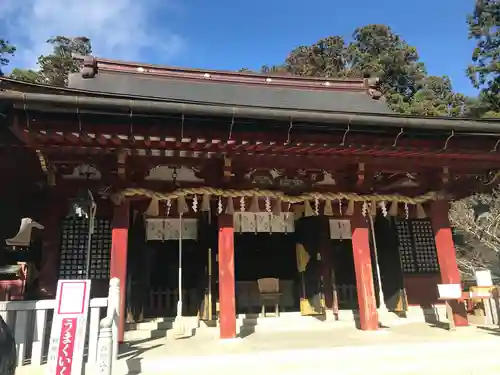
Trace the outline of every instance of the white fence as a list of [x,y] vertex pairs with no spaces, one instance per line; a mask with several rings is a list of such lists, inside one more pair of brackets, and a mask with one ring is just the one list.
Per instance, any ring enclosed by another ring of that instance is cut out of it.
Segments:
[[[36,365],[41,365],[46,359],[48,348],[53,312],[56,304],[56,300],[40,300],[38,301],[16,301],[0,302],[0,314],[14,333],[17,350],[17,363],[19,367],[27,364]],[[99,329],[99,324],[101,316],[105,316],[108,298],[93,298],[90,303],[90,316],[87,335],[87,362],[94,363],[97,359],[97,348]]]

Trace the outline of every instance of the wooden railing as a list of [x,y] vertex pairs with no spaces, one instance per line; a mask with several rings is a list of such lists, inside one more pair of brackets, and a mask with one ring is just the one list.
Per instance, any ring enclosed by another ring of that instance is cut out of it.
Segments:
[[[160,317],[175,316],[176,312],[178,297],[178,289],[170,289],[154,288],[150,290],[149,301],[147,308],[147,315]],[[198,312],[200,299],[199,301],[197,290],[193,289],[188,290],[183,290],[183,308],[184,314],[189,315],[196,316]]]
[[[0,302],[0,314],[14,334],[17,348],[17,365],[22,366],[27,364],[36,365],[40,365],[46,361],[53,313],[56,304],[56,300],[40,300],[38,301],[16,301]],[[87,362],[91,363],[96,361],[97,355],[97,347],[99,328],[99,323],[101,316],[101,312],[105,314],[105,309],[107,305],[107,298],[93,298],[90,303],[90,316],[87,334]]]
[[336,288],[338,297],[339,307],[341,309],[357,309],[358,307],[357,296],[357,292],[356,285],[337,285]]

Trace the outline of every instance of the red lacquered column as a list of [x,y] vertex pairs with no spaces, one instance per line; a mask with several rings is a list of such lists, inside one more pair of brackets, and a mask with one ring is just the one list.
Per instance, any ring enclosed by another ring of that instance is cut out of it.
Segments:
[[[449,202],[444,200],[439,200],[431,203],[430,215],[435,236],[435,240],[441,276],[441,282],[444,284],[461,284],[461,279],[456,258],[456,254],[448,215],[449,211]],[[462,302],[454,301],[449,301],[453,311],[453,318],[456,326],[468,326],[468,321],[465,306]]]
[[369,242],[369,230],[367,218],[362,215],[361,206],[356,204],[353,216],[351,218],[352,240],[354,262],[356,278],[357,292],[359,308],[360,322],[360,326],[361,330],[377,330],[379,326],[375,295],[372,272],[372,267]]
[[218,245],[219,281],[220,339],[230,339],[236,337],[236,317],[235,294],[234,254],[234,237],[233,216],[224,214],[219,216]]
[[114,211],[112,227],[112,236],[110,274],[110,278],[117,277],[120,281],[120,304],[118,332],[118,341],[123,343],[124,337],[125,322],[126,292],[127,266],[128,238],[130,206],[128,201],[123,201],[121,204],[114,207]]

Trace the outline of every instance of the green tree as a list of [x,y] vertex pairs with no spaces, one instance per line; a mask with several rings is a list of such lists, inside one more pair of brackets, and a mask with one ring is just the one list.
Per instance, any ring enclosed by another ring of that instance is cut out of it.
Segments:
[[10,78],[30,83],[43,83],[43,81],[42,77],[39,72],[31,69],[25,69],[15,68],[11,71],[10,76]]
[[46,41],[52,46],[52,53],[48,55],[43,55],[38,58],[38,62],[39,70],[14,69],[11,75],[12,78],[34,83],[40,83],[58,86],[67,86],[68,73],[79,72],[79,65],[73,59],[73,54],[84,55],[88,55],[92,53],[91,43],[89,38],[83,37],[78,37],[72,38],[61,36],[57,36]]
[[500,0],[477,0],[473,12],[468,16],[469,38],[476,40],[476,46],[473,52],[472,59],[472,64],[467,68],[467,73],[473,84],[476,88],[481,89],[481,94],[479,99],[484,103],[483,110],[487,110],[490,115],[500,111]]
[[267,74],[274,72],[278,74],[285,73],[302,76],[348,78],[375,77],[379,79],[380,88],[389,106],[395,111],[400,113],[431,116],[459,116],[467,113],[467,107],[470,100],[462,95],[453,92],[450,79],[446,77],[427,76],[424,64],[419,60],[419,56],[416,48],[408,44],[403,38],[392,31],[389,26],[377,24],[372,24],[355,29],[351,41],[347,42],[340,36],[331,36],[324,38],[309,46],[300,46],[291,51],[283,64],[271,67],[264,66],[261,71]]
[[427,76],[418,82],[416,86],[417,90],[410,100],[409,105],[411,114],[422,116],[449,116],[456,117],[465,115],[467,110],[467,98],[463,95],[455,93],[452,89],[451,80],[446,76]]
[[343,38],[339,36],[331,36],[326,38],[321,39],[317,42],[309,46],[300,46],[291,51],[284,64],[278,68],[294,75],[320,77],[343,77],[350,76],[350,58],[348,49]]
[[[302,76],[347,78],[348,77],[375,77],[379,78],[380,85],[388,103],[394,110],[404,113],[412,113],[411,106],[412,98],[419,89],[418,84],[426,75],[424,64],[420,62],[416,48],[409,45],[399,36],[392,31],[388,26],[375,24],[358,28],[354,31],[352,41],[348,44],[341,36],[331,36],[324,38],[309,46],[300,46],[291,51],[283,65],[276,66],[273,70],[279,73],[286,72],[290,74]],[[268,74],[269,70],[264,67],[261,71]]]
[[285,75],[290,74],[286,67],[282,65],[275,65],[269,66],[264,64],[261,68],[260,72],[263,74],[274,75]]
[[355,75],[367,77],[378,77],[382,91],[388,103],[395,111],[405,113],[411,112],[410,102],[419,88],[419,83],[426,75],[425,65],[419,61],[419,56],[415,47],[411,46],[386,25],[373,24],[358,28],[354,31],[353,40],[348,46],[351,68]]
[[2,67],[8,65],[9,63],[9,57],[13,55],[16,51],[16,47],[10,44],[7,40],[3,39],[0,39],[0,76],[3,76]]

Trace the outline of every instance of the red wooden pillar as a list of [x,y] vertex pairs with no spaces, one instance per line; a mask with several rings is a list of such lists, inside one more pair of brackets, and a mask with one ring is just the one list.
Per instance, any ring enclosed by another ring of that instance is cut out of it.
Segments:
[[113,221],[112,226],[112,236],[110,274],[110,278],[117,277],[120,281],[120,301],[119,312],[120,316],[118,328],[118,341],[123,343],[124,337],[125,322],[126,292],[127,266],[128,238],[130,206],[128,201],[124,200],[121,204],[114,207]]
[[362,215],[361,205],[357,204],[351,219],[352,239],[353,253],[355,270],[358,301],[359,306],[360,326],[361,330],[377,330],[379,326],[372,272],[372,267],[369,242],[369,230],[367,218]]
[[[435,236],[436,247],[441,275],[441,282],[444,284],[461,284],[461,278],[457,263],[455,249],[448,215],[449,213],[449,202],[444,200],[439,200],[431,203],[430,215]],[[467,326],[468,324],[466,309],[462,302],[452,301],[451,305],[453,312],[453,318],[456,326]]]
[[232,215],[223,214],[219,216],[218,247],[219,283],[219,295],[220,339],[227,339],[236,338],[236,317],[235,294],[234,254],[234,236],[233,219]]

